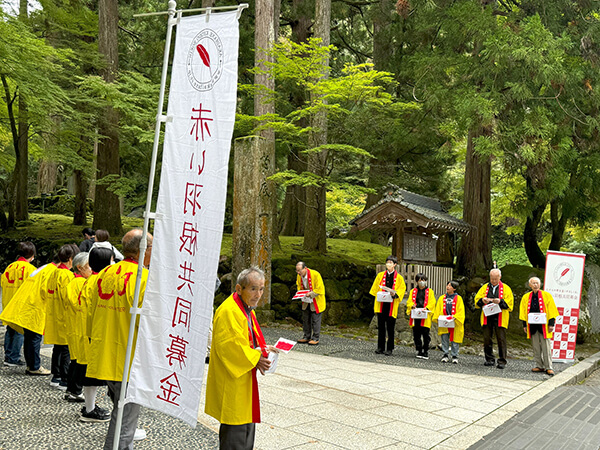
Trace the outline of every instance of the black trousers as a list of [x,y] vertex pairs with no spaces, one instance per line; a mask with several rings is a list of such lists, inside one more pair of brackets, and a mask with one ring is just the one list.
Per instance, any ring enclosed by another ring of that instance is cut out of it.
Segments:
[[63,381],[67,381],[68,377],[70,361],[70,356],[69,351],[67,345],[57,345],[55,344],[53,348],[52,357],[51,368],[51,372],[54,377],[59,378]]
[[506,329],[498,326],[497,316],[490,321],[488,316],[488,324],[483,326],[484,348],[485,360],[488,362],[494,362],[494,358],[493,343],[492,339],[495,332],[498,348],[498,358],[497,360],[498,364],[506,365],[507,361],[506,359],[507,355]]
[[83,388],[83,381],[85,378],[86,373],[87,365],[78,364],[76,360],[71,360],[69,368],[68,378],[67,385],[67,391],[74,395],[81,395]]
[[[389,316],[389,314],[377,313],[378,327],[378,350],[385,350],[392,351],[394,348],[394,344],[395,326],[396,320],[393,316]],[[386,334],[387,336],[387,347],[386,344]]]
[[430,334],[430,328],[421,326],[422,325],[415,324],[413,327],[413,338],[416,350],[420,352],[422,350],[426,352],[429,350],[430,342],[431,341]]
[[220,424],[219,434],[220,450],[252,450],[254,446],[255,434],[255,423],[247,423],[249,424],[235,425]]

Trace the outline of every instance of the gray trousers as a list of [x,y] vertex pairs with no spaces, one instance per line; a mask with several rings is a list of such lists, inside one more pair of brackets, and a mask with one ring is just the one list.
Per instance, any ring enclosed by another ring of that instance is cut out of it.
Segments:
[[[133,449],[133,441],[141,408],[139,404],[128,403],[124,405],[123,411],[122,424],[119,441],[118,449],[123,450],[127,449],[129,450]],[[118,411],[117,405],[119,400],[122,383],[113,381],[107,381],[108,391],[109,396],[113,402],[113,407],[107,435],[104,446],[104,450],[112,450]]]
[[247,423],[249,424],[235,425],[221,424],[219,431],[219,446],[220,450],[252,450],[254,446],[255,434],[255,423]]
[[451,352],[451,357],[458,358],[459,348],[460,344],[454,342],[450,342],[450,333],[446,333],[441,335],[441,342],[442,350],[445,355],[448,355],[449,351]]
[[553,368],[552,364],[551,347],[551,339],[545,339],[542,332],[537,332],[531,335],[531,339],[536,367],[541,368],[547,370],[552,370]]
[[315,311],[311,311],[310,307],[303,310],[303,327],[304,339],[319,341],[321,324],[322,313],[316,313]]

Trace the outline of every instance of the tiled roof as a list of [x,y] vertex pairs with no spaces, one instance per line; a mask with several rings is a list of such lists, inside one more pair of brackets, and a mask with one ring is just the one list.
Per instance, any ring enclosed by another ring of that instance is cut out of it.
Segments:
[[473,227],[463,221],[448,214],[443,211],[439,200],[394,187],[387,190],[386,193],[380,201],[361,213],[350,222],[351,225],[361,218],[381,208],[391,202],[397,203],[399,205],[410,210],[426,219],[433,228],[446,228],[457,231],[467,232]]

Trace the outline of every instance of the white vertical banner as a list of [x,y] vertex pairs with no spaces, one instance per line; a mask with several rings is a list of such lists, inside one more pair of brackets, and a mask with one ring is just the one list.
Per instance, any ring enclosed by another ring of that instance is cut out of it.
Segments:
[[239,41],[238,12],[234,11],[181,18],[177,29],[168,105],[159,193],[156,212],[152,258],[126,400],[163,412],[196,426],[203,376],[208,331],[212,315],[213,301],[223,230],[229,158],[236,109],[238,45]]
[[552,354],[553,361],[573,361],[575,352],[576,340],[585,263],[585,255],[548,250],[546,258],[546,264],[544,286],[543,290],[549,292],[553,297],[559,313],[560,314],[555,323],[555,330],[553,335]]

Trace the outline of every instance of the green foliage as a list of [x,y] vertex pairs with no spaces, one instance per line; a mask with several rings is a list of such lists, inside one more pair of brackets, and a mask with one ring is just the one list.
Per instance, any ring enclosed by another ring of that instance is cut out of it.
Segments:
[[327,192],[327,230],[337,229],[346,231],[349,227],[349,221],[358,215],[364,208],[366,198],[366,194],[358,188],[354,186],[346,186],[346,189],[342,188],[334,188]]

